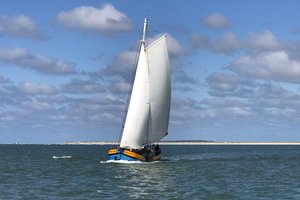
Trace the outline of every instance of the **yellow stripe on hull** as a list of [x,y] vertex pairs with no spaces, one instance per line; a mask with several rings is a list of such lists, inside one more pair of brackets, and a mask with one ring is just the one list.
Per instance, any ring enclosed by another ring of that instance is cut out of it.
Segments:
[[137,159],[142,161],[146,161],[145,157],[139,154],[132,151],[126,150],[124,152],[125,156],[126,155]]
[[111,148],[113,149],[109,149],[108,154],[111,155],[112,154],[116,154],[117,153],[117,149],[115,148]]
[[[146,161],[145,157],[135,152],[128,150],[124,150],[123,154],[127,156],[129,156],[136,159],[143,161]],[[108,152],[109,155],[117,154],[117,149],[115,148],[111,148],[113,149],[109,149]]]
[[128,149],[124,149],[124,151],[122,151],[122,154],[119,149],[115,148],[112,148],[108,150],[108,155],[113,156],[111,155],[121,154],[125,155],[134,159],[145,162],[152,161],[157,161],[161,159],[161,155],[160,154],[155,156],[150,156],[149,155],[148,160],[145,156],[138,153],[134,151]]

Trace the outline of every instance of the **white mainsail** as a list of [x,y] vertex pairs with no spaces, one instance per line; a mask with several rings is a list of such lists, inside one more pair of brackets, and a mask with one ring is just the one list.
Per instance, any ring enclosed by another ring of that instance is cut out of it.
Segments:
[[167,47],[166,35],[164,35],[145,48],[143,41],[141,44],[138,62],[129,105],[121,140],[120,147],[126,147],[135,149],[141,147],[145,144],[157,142],[167,134],[169,120],[171,93],[170,71]]
[[159,140],[164,137],[167,133],[168,129],[169,117],[170,110],[171,90],[170,69],[169,64],[169,60],[168,56],[166,34],[157,40],[149,46],[146,50],[148,58],[148,62],[150,79],[150,120],[151,128],[149,131],[148,139],[148,143],[155,142]]

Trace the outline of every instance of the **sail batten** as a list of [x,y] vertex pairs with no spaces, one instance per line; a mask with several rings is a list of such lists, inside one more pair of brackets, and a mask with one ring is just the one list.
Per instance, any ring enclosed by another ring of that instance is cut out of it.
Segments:
[[120,147],[124,147],[136,149],[141,147],[146,144],[156,142],[165,136],[167,132],[169,119],[171,93],[170,82],[170,71],[166,39],[166,35],[164,35],[145,48],[143,41],[141,44],[139,58],[137,65],[135,77],[132,90],[131,97],[125,122],[121,140]]

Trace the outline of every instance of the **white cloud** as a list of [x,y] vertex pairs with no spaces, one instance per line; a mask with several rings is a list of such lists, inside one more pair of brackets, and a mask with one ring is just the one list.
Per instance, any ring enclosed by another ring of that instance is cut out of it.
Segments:
[[196,34],[192,35],[189,39],[189,42],[193,48],[201,48],[199,47],[204,48],[210,48],[210,41],[208,37],[204,35],[200,34]]
[[117,94],[121,93],[125,93],[129,92],[129,91],[131,88],[131,84],[128,83],[122,80],[122,81],[115,80],[113,81],[112,82],[110,86],[110,91],[113,93]]
[[18,15],[14,16],[0,16],[0,35],[7,35],[24,37],[33,38],[44,38],[44,37],[39,29],[35,23],[30,17],[22,15]]
[[243,46],[242,42],[241,41],[234,33],[229,32],[227,33],[226,33],[219,39],[217,41],[213,43],[213,49],[217,52],[225,53],[226,54],[230,54],[236,51],[241,49]]
[[68,93],[91,93],[89,94],[97,93],[101,93],[106,91],[106,89],[101,85],[95,81],[91,80],[84,80],[78,79],[74,79],[70,81],[72,82],[62,85],[63,92]]
[[57,17],[58,21],[64,24],[65,26],[82,30],[94,31],[98,31],[107,34],[112,34],[125,31],[128,31],[132,29],[132,24],[130,20],[126,15],[119,11],[115,9],[113,5],[109,4],[105,4],[101,9],[99,9],[92,7],[82,7],[74,8],[73,10],[65,12],[60,12]]
[[[289,124],[289,120],[284,120],[281,116],[290,117],[291,119],[295,119],[294,116],[299,116],[300,100],[300,96],[296,93],[285,88],[278,84],[257,83],[252,85],[248,85],[249,95],[243,94],[242,89],[243,85],[238,85],[234,90],[226,91],[221,91],[217,89],[213,92],[219,93],[213,98],[207,98],[202,101],[202,106],[206,105],[207,109],[211,109],[215,111],[215,117],[220,118],[226,118],[231,117],[238,116],[242,117],[248,121],[252,121],[257,123],[257,125],[262,125],[265,127],[266,125],[264,121],[260,121],[259,119],[269,120],[275,123],[280,124]],[[212,90],[215,88],[211,88]],[[296,119],[294,122],[298,120]]]
[[193,48],[202,48],[209,49],[215,52],[220,53],[227,54],[232,54],[237,51],[243,48],[243,43],[235,34],[231,32],[227,32],[221,37],[213,41],[211,40],[206,36],[200,34],[196,34],[190,37],[189,41]]
[[123,52],[118,55],[113,59],[113,63],[102,70],[100,71],[104,74],[110,76],[119,76],[123,78],[124,80],[128,81],[130,80],[132,76],[136,57],[137,57],[137,52],[129,50]]
[[1,115],[3,114],[0,114],[0,122],[6,123],[9,122],[17,120],[17,117],[15,116],[9,115],[5,113],[6,114]]
[[[106,75],[109,76],[118,76],[122,78],[126,81],[124,82],[128,82],[130,81],[132,77],[136,59],[137,57],[137,51],[129,50],[125,50],[127,51],[122,52],[116,56],[113,60],[112,64],[101,70],[101,73]],[[168,52],[172,63],[172,59],[175,59],[182,55],[183,55],[187,52],[186,51],[182,45],[173,37],[169,34],[168,33],[167,38]],[[163,35],[159,34],[151,38],[149,38],[149,43],[151,43]],[[96,75],[95,73],[90,76]]]
[[72,64],[62,61],[63,60],[53,59],[49,58],[42,55],[36,55],[31,53],[27,50],[23,48],[12,48],[8,49],[0,48],[0,61],[5,62],[19,66],[24,68],[28,68],[32,69],[41,73],[48,74],[58,75],[73,74],[75,73],[74,67]]
[[196,84],[197,82],[194,78],[188,75],[185,71],[179,70],[180,71],[176,71],[175,78],[175,80],[180,82],[183,83]]
[[167,43],[169,56],[178,56],[182,55],[186,53],[186,51],[182,45],[170,34],[168,34],[167,37]]
[[0,110],[5,109],[3,110],[15,108],[15,105],[18,105],[20,101],[21,102],[29,99],[28,98],[20,89],[20,88],[15,85],[9,78],[3,77],[0,76]]
[[37,95],[44,94],[53,94],[57,91],[56,90],[53,86],[45,84],[37,84],[30,82],[23,82],[21,85],[21,90],[27,94]]
[[51,95],[53,87],[51,85],[43,84],[38,84],[30,82],[24,82],[17,87],[10,79],[0,76],[0,127],[18,127],[18,129],[28,130],[32,131],[46,128],[59,131],[72,130],[87,130],[103,128],[104,127],[110,129],[117,125],[121,126],[122,115],[119,114],[125,111],[125,105],[123,100],[115,96],[109,96],[107,95],[94,97],[88,96],[97,93],[98,88],[94,81],[72,80],[68,86],[73,87],[69,91],[77,94],[84,93],[84,95],[70,95],[62,86],[61,90],[55,89],[55,95]]
[[34,100],[29,100],[31,101],[26,101],[22,102],[22,105],[27,108],[35,110],[40,111],[50,110],[52,107],[52,105],[47,102],[43,102]]
[[284,51],[272,51],[270,52],[264,52],[257,55],[251,55],[242,57],[233,62],[230,69],[240,74],[251,77],[269,80],[283,81],[288,82],[300,82],[300,60],[294,60],[290,58],[288,53]]
[[[248,59],[241,61],[240,66],[244,71],[237,74],[232,74],[214,73],[209,75],[206,80],[209,88],[209,94],[214,98],[207,98],[203,100],[201,105],[215,113],[215,117],[221,119],[235,117],[239,117],[239,122],[243,121],[247,124],[253,124],[254,121],[258,128],[272,127],[276,124],[280,126],[288,126],[298,121],[295,117],[299,115],[300,101],[300,97],[298,93],[293,91],[292,84],[273,83],[268,81],[269,80],[291,81],[290,76],[293,74],[287,74],[281,71],[285,69],[289,71],[290,67],[280,67],[281,65],[286,66],[284,63],[289,63],[291,62],[283,52],[266,52],[259,55],[254,55]],[[291,73],[296,73],[295,76],[300,75],[296,68],[293,68]],[[286,120],[282,118],[282,116],[289,117],[289,119],[296,119],[296,120]],[[294,81],[300,80],[299,78],[294,78]],[[263,66],[259,65],[264,62]],[[277,63],[279,64],[278,66],[274,65]],[[250,75],[245,73],[253,73]],[[279,60],[285,60],[283,62]],[[261,79],[258,81],[255,79]],[[300,69],[299,65],[297,68]]]
[[279,50],[281,49],[281,45],[279,41],[271,32],[267,30],[260,33],[250,33],[248,39],[248,45],[251,50],[251,51],[255,52],[272,51]]
[[247,82],[241,78],[235,75],[224,74],[222,73],[211,73],[206,79],[207,85],[208,83],[209,88],[213,90],[226,92],[229,91],[233,91],[238,87],[243,84],[247,84]]
[[197,100],[189,98],[178,98],[174,97],[172,98],[171,111],[171,119],[170,123],[173,123],[173,125],[191,124],[192,123],[198,122],[202,119],[206,117],[210,118],[214,116],[214,113],[211,112],[201,106],[201,102]]
[[254,116],[255,116],[256,112],[257,111],[253,110],[253,105],[248,103],[247,101],[237,100],[230,98],[219,97],[215,97],[213,98],[207,98],[202,100],[201,103],[207,112],[214,113],[213,117],[216,122],[218,122],[219,125],[224,126],[228,126],[228,124],[226,125],[228,119],[230,119],[230,126],[233,127],[237,124],[235,123],[241,123],[246,120],[246,121],[250,119]]
[[[256,87],[253,87],[253,91],[254,90],[252,98],[260,98],[265,100],[268,105],[268,106],[277,107],[277,106],[280,107],[285,104],[287,105],[287,102],[292,100],[296,100],[299,101],[300,99],[300,98],[299,94],[293,92],[288,90],[288,89],[283,88],[281,85],[277,84],[263,83],[265,84],[257,84]],[[280,101],[282,101],[281,103],[277,103]],[[282,102],[287,101],[284,103]],[[290,106],[289,104],[288,108]],[[271,101],[274,100],[276,101]]]
[[27,50],[23,48],[17,48],[9,49],[5,49],[1,48],[0,51],[0,59],[5,61],[12,62],[18,60],[19,60],[25,57],[29,54]]
[[217,29],[221,28],[225,28],[229,26],[229,22],[222,14],[218,13],[214,13],[208,16],[203,19],[203,23],[208,26],[212,28],[216,28]]

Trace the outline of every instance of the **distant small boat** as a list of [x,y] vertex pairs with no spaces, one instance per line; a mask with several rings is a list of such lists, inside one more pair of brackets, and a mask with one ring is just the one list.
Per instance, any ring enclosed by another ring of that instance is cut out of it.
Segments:
[[144,23],[142,39],[139,46],[138,59],[129,102],[123,128],[119,147],[109,149],[108,154],[109,160],[117,160],[140,161],[147,162],[160,160],[161,156],[161,150],[158,144],[153,144],[159,141],[168,134],[169,115],[170,111],[171,91],[170,69],[167,46],[167,37],[165,34],[146,47],[145,40],[147,24],[147,19],[145,19]]

